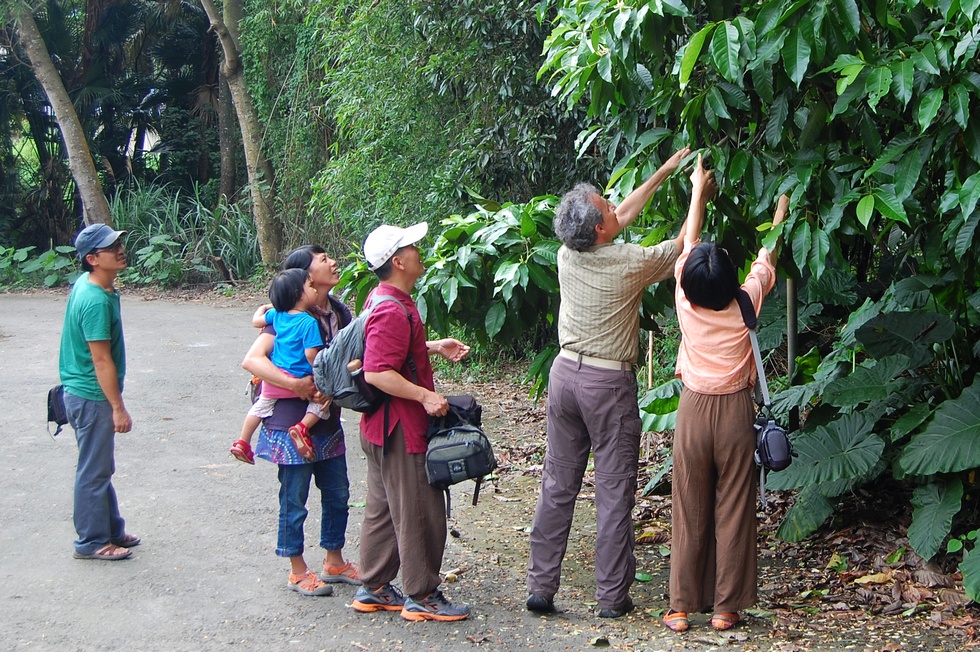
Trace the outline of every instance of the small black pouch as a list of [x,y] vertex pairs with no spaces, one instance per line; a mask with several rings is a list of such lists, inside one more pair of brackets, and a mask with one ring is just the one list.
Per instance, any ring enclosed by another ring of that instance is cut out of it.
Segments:
[[[64,426],[69,422],[64,401],[64,389],[62,384],[49,389],[47,401],[47,413],[48,431],[52,438],[57,436],[62,430]],[[50,427],[51,422],[56,424],[56,429],[52,434]]]

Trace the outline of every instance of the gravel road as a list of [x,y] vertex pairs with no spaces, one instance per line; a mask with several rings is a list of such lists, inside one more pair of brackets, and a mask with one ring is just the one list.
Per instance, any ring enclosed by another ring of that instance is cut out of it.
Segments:
[[[471,619],[455,623],[407,623],[396,613],[358,614],[348,607],[355,588],[339,585],[333,597],[307,598],[286,589],[288,562],[275,556],[278,486],[275,467],[260,460],[255,467],[239,463],[227,454],[247,408],[245,373],[237,366],[255,335],[248,321],[254,307],[236,299],[183,300],[147,299],[125,291],[122,306],[128,356],[125,398],[135,423],[132,433],[117,436],[115,485],[128,529],[143,538],[131,559],[113,563],[73,560],[72,491],[77,450],[70,427],[52,441],[44,427],[46,391],[58,381],[57,354],[66,296],[63,292],[0,295],[0,386],[6,391],[3,468],[0,472],[0,648],[11,650],[257,650],[515,650],[584,650],[607,644],[613,649],[712,650],[733,646],[748,650],[837,650],[954,649],[958,642],[920,635],[912,622],[900,647],[889,647],[898,636],[886,620],[871,628],[860,616],[841,622],[834,635],[810,639],[810,635],[758,617],[722,637],[705,626],[702,616],[684,637],[669,632],[658,622],[666,581],[666,564],[654,547],[639,547],[640,564],[654,580],[633,586],[638,609],[626,618],[606,622],[595,617],[591,560],[595,521],[591,501],[580,500],[558,603],[561,613],[541,619],[523,609],[528,526],[535,502],[536,477],[519,469],[503,475],[497,488],[486,487],[476,508],[468,504],[469,482],[454,491],[454,523],[442,570],[457,570],[458,582],[443,585],[450,598],[471,605]],[[346,421],[352,500],[347,552],[355,561],[365,488],[365,464],[357,442],[356,414]],[[503,406],[485,404],[488,434],[514,438],[543,437],[541,420],[506,426]],[[318,517],[307,521],[307,542],[317,541]],[[315,567],[322,553],[308,548],[307,561]]]

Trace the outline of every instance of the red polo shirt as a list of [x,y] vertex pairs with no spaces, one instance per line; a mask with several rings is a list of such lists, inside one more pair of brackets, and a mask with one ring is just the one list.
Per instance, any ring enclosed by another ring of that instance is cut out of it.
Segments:
[[[407,362],[409,350],[416,367],[417,377],[416,384],[434,392],[433,370],[427,352],[425,329],[416,305],[410,296],[394,286],[381,283],[372,295],[392,296],[400,300],[411,316],[411,328],[404,310],[397,303],[388,301],[378,304],[370,314],[365,325],[365,351],[362,369],[366,372],[383,372],[393,368],[411,382],[413,378]],[[408,453],[425,453],[427,449],[426,433],[428,424],[428,416],[422,404],[416,401],[397,397],[390,397],[388,433],[392,431],[397,423],[401,423]],[[362,415],[360,428],[365,438],[374,445],[384,446],[384,407],[371,414]]]

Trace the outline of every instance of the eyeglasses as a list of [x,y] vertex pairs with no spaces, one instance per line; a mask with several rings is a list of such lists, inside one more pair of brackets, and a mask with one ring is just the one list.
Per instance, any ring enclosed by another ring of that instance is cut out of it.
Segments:
[[109,253],[117,253],[122,249],[123,245],[120,239],[116,241],[116,242],[109,246],[101,248],[97,248],[94,252],[95,254],[99,254],[104,252]]

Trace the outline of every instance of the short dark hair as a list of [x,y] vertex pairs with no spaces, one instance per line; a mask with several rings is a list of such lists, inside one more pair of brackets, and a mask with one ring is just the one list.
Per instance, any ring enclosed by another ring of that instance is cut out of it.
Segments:
[[[91,264],[87,260],[87,255],[80,259],[81,267],[84,272],[90,272],[95,271]],[[96,252],[90,252],[93,253],[98,253]]]
[[391,275],[393,271],[393,259],[404,249],[415,246],[413,243],[399,248],[378,268],[374,271],[380,282],[386,281]]
[[688,299],[693,305],[718,311],[722,310],[729,306],[734,299],[739,286],[738,273],[726,250],[713,243],[701,243],[693,248],[684,266],[680,283],[683,290]]
[[576,185],[563,196],[556,210],[553,223],[555,232],[560,241],[568,248],[578,251],[582,251],[595,244],[597,234],[595,229],[602,221],[602,213],[593,201],[592,196],[601,197],[600,191],[591,184],[582,182]]
[[278,273],[270,284],[269,297],[275,309],[279,312],[286,312],[293,309],[304,293],[309,274],[305,269],[291,268]]
[[309,270],[315,256],[326,253],[325,249],[320,245],[307,244],[296,248],[289,252],[284,259],[282,265],[282,270],[291,269],[300,269]]

